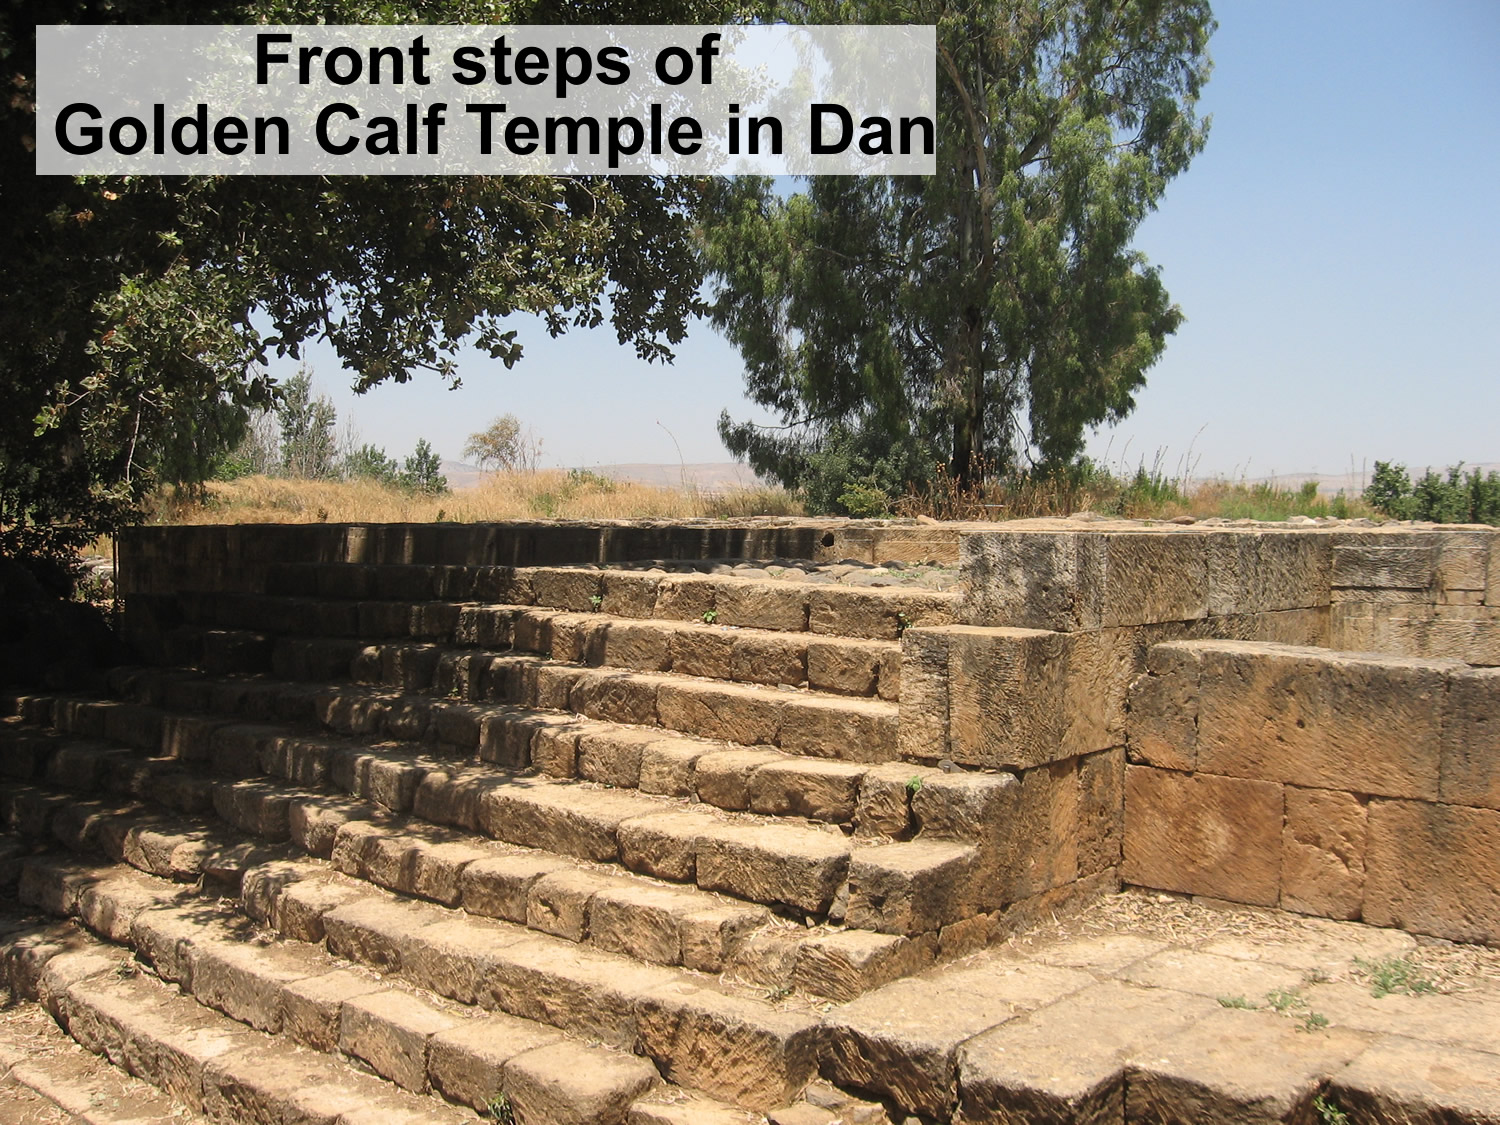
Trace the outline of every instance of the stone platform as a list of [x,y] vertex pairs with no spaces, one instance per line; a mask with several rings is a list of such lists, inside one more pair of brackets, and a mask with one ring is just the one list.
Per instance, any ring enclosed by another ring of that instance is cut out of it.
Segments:
[[10,693],[0,732],[0,887],[8,888],[0,950],[17,1012],[45,1011],[73,1040],[210,1120],[285,1125],[503,1120],[559,1125],[1270,1121],[1496,1122],[1495,954],[1500,927],[1499,550],[1493,529],[1154,526],[1066,521],[991,526],[769,521],[739,525],[544,525],[145,529],[120,539],[125,633],[140,657],[95,693]]

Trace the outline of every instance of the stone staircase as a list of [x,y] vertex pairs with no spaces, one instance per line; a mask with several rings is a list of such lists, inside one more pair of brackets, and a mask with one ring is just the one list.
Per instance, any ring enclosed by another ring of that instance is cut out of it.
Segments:
[[829,1029],[840,1006],[970,948],[963,923],[981,913],[995,847],[980,826],[1017,784],[1012,774],[948,772],[898,753],[901,636],[908,627],[953,622],[958,594],[601,568],[321,564],[272,565],[264,593],[138,594],[129,601],[127,632],[148,663],[112,673],[110,697],[15,695],[3,727],[5,858],[0,870],[17,888],[5,961],[13,993],[39,999],[75,1039],[214,1119],[240,1121],[449,1121],[470,1110],[530,1122],[662,1122],[887,1120],[887,1108],[814,1080],[827,1076],[885,1094],[899,1122],[910,1109],[869,1077],[864,1059],[830,1060]]

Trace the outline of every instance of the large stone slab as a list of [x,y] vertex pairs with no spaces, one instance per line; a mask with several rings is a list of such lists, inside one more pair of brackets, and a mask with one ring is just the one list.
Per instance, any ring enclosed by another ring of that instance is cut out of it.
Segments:
[[1369,924],[1395,927],[1454,940],[1494,944],[1500,937],[1500,811],[1412,801],[1371,800],[1369,810],[1363,916]]
[[1439,765],[1445,697],[1451,676],[1466,669],[1455,662],[1425,661],[1245,642],[1195,642],[1201,654],[1196,767],[1209,773],[1388,796],[1437,799],[1439,791]]
[[1125,882],[1159,889],[1199,894],[1259,905],[1276,905],[1279,896],[1283,796],[1280,784],[1199,774],[1189,775],[1142,766],[1125,767],[1125,828],[1122,878]]

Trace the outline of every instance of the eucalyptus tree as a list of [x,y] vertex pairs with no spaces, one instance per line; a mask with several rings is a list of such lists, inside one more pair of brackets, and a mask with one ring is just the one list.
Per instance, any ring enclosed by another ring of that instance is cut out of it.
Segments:
[[810,0],[784,9],[788,17],[813,22],[927,22],[937,26],[937,173],[930,177],[811,177],[789,196],[764,177],[711,184],[701,220],[703,256],[713,283],[712,320],[742,352],[750,397],[781,417],[780,427],[720,420],[724,442],[762,473],[837,496],[819,474],[843,472],[885,486],[920,479],[941,461],[964,487],[1028,461],[1051,468],[1077,459],[1088,427],[1123,417],[1181,319],[1155,270],[1132,245],[1138,226],[1205,143],[1208,122],[1195,111],[1210,66],[1206,48],[1214,24],[1208,0],[879,0],[856,4]]

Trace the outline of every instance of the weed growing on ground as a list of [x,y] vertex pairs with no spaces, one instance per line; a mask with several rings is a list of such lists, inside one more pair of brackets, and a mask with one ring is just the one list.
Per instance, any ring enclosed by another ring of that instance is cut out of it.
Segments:
[[514,1109],[506,1095],[500,1092],[486,1105],[486,1111],[491,1118],[500,1125],[515,1125],[515,1116]]
[[597,612],[601,609],[603,600],[602,595],[597,594],[590,596],[589,601],[592,609]]
[[1437,984],[1407,957],[1393,956],[1379,961],[1369,961],[1359,958],[1355,958],[1355,967],[1369,979],[1372,996],[1380,998],[1393,993],[1423,994],[1437,992]]
[[717,610],[710,609],[703,612],[702,619],[705,624],[714,624],[717,620]]
[[1222,1007],[1234,1009],[1249,1010],[1257,1010],[1257,1006],[1242,995],[1221,995],[1216,999]]
[[919,792],[923,786],[923,781],[921,776],[913,776],[907,782],[905,787],[908,794],[913,796]]
[[1350,1125],[1350,1117],[1331,1097],[1321,1094],[1314,1097],[1312,1105],[1322,1125]]

